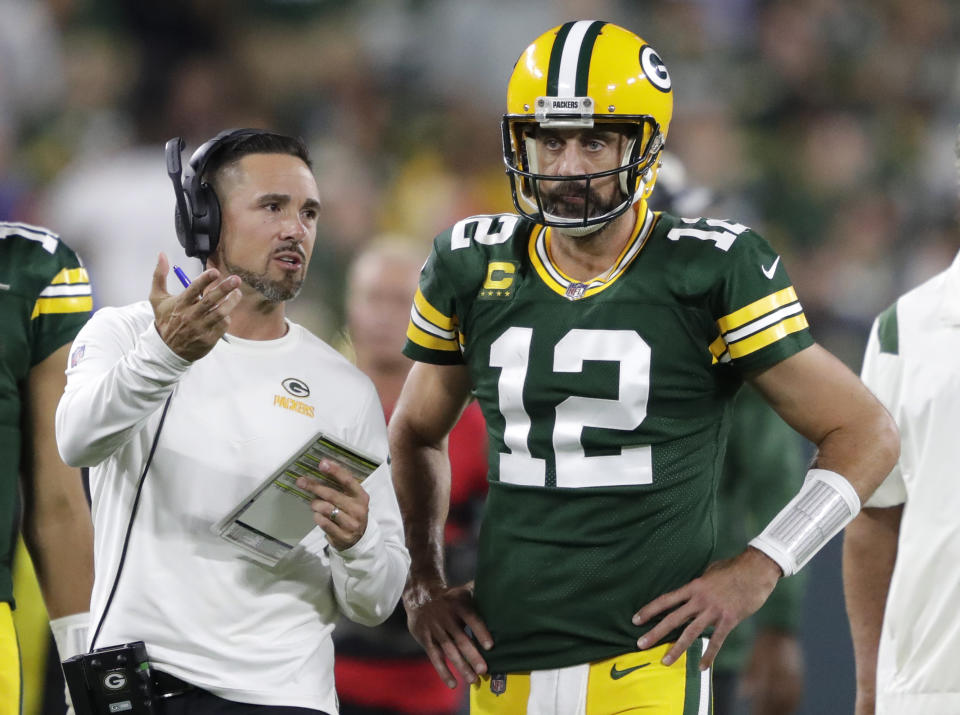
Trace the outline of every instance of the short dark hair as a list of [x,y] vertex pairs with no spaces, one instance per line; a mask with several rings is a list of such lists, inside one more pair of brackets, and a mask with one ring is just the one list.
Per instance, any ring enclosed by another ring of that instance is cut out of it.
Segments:
[[251,134],[245,134],[223,142],[207,160],[203,180],[215,187],[222,169],[237,162],[245,156],[253,154],[289,154],[302,160],[312,172],[313,166],[305,142],[300,138],[281,134],[266,130]]

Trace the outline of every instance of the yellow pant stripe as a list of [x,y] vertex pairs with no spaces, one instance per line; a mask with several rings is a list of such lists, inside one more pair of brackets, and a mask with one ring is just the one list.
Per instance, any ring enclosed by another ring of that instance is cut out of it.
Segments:
[[0,603],[0,715],[20,715],[21,709],[21,679],[19,649],[11,611],[9,603]]

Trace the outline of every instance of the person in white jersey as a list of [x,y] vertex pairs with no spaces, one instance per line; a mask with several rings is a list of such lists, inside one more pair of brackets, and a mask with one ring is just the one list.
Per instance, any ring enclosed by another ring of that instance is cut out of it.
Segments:
[[898,463],[847,530],[844,546],[844,585],[856,660],[857,682],[856,715],[922,713],[926,715],[955,715],[960,712],[960,513],[957,466],[960,461],[960,360],[960,253],[949,268],[902,296],[874,321],[864,360],[861,377],[887,407],[901,430],[901,451]]
[[[285,303],[299,293],[314,244],[321,200],[303,141],[262,130],[228,130],[198,148],[179,184],[180,145],[167,147],[167,159],[178,195],[177,233],[188,254],[210,259],[208,267],[179,295],[167,293],[168,259],[160,253],[148,301],[99,310],[74,341],[66,389],[57,410],[57,440],[66,463],[90,467],[95,533],[95,582],[91,605],[90,648],[143,640],[155,677],[159,715],[337,713],[331,633],[340,615],[371,626],[392,613],[405,582],[409,561],[388,465],[385,422],[372,382],[328,345],[285,317]],[[259,564],[211,531],[212,526],[320,430],[382,460],[382,465],[361,484],[335,465],[326,466],[343,491],[315,484],[306,486],[316,497],[310,504],[317,527],[272,569]]]

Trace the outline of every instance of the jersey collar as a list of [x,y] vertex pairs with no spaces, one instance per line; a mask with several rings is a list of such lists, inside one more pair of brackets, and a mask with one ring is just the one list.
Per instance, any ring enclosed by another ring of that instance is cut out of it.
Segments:
[[551,231],[549,227],[537,226],[531,235],[528,244],[528,252],[532,265],[542,280],[552,291],[571,300],[577,300],[591,296],[604,290],[614,283],[626,270],[643,247],[655,222],[655,214],[644,204],[644,213],[638,215],[633,231],[626,245],[609,270],[602,275],[586,282],[580,282],[565,275],[554,263],[550,251]]

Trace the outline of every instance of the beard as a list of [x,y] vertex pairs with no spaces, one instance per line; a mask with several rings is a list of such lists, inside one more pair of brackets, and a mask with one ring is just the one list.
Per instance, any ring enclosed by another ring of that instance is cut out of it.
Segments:
[[551,182],[552,186],[541,186],[541,197],[545,213],[562,218],[585,220],[601,216],[615,209],[625,200],[620,191],[616,191],[608,198],[602,197],[598,191],[583,182]]
[[[220,262],[227,274],[237,275],[242,281],[262,295],[270,303],[281,303],[294,299],[299,293],[305,278],[306,258],[301,248],[298,246],[294,249],[300,254],[304,261],[300,272],[296,275],[288,274],[282,279],[276,280],[269,277],[266,269],[262,272],[253,272],[231,263],[224,252],[220,252]],[[278,250],[290,251],[292,247],[284,247]]]

